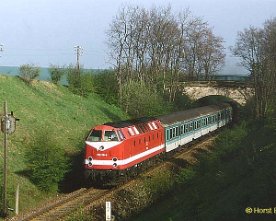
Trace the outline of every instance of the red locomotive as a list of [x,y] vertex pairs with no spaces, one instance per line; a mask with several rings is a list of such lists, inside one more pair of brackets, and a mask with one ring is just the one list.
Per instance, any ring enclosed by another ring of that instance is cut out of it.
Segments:
[[105,124],[94,127],[90,132],[86,140],[84,165],[85,169],[86,177],[90,177],[97,180],[102,179],[112,173],[119,174],[123,173],[139,165],[145,161],[161,153],[165,153],[175,149],[182,145],[191,141],[229,123],[232,119],[232,109],[230,105],[225,103],[218,105],[212,105],[179,112],[157,118],[142,118],[138,119]]

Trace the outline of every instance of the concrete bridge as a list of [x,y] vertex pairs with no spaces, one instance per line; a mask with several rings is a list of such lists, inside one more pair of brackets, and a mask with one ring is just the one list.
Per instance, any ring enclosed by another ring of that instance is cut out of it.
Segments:
[[244,105],[253,95],[253,89],[251,84],[243,82],[233,81],[196,81],[192,82],[184,82],[180,83],[180,85],[184,93],[194,100],[200,99],[200,98],[212,95],[219,95],[227,97],[232,99],[239,103],[239,104]]

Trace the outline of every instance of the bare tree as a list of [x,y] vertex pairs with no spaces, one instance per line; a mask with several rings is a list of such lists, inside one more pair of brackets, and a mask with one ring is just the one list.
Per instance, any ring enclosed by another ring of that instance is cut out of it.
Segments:
[[241,58],[241,64],[250,71],[251,76],[254,88],[254,113],[256,118],[265,117],[267,113],[268,107],[271,102],[273,98],[273,93],[275,93],[276,73],[276,69],[275,65],[276,57],[275,55],[276,51],[276,39],[276,20],[274,19],[266,22],[263,28],[258,28],[252,27],[246,28],[243,32],[239,32],[236,44],[232,49],[233,54]]
[[224,63],[225,56],[223,44],[223,39],[220,37],[218,37],[213,34],[211,29],[207,29],[206,34],[203,39],[203,40],[200,52],[200,58],[202,66],[204,78],[206,80],[210,80],[212,76],[213,75],[220,70]]
[[125,73],[124,69],[126,69],[126,64],[125,59],[129,56],[125,53],[127,52],[126,48],[126,44],[128,36],[129,36],[128,21],[128,13],[127,8],[122,8],[118,15],[115,18],[111,23],[109,31],[107,32],[108,38],[108,45],[110,49],[110,55],[111,59],[115,61],[114,66],[115,71],[116,69],[116,77],[118,85],[119,101],[120,105],[121,104],[122,98],[122,89],[125,77],[126,77],[126,73]]

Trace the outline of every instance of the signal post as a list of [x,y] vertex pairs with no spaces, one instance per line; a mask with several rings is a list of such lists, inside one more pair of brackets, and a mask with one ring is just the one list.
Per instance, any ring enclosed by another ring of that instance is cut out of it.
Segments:
[[4,154],[3,155],[4,158],[3,163],[4,161],[3,170],[3,206],[2,210],[3,216],[7,216],[8,207],[7,206],[7,157],[8,139],[8,135],[14,133],[16,128],[16,121],[20,120],[18,119],[17,119],[13,116],[13,112],[12,111],[9,115],[7,109],[7,103],[5,100],[3,110],[4,110],[3,115],[1,118],[1,131],[2,131],[4,135],[3,145],[4,151],[3,149]]

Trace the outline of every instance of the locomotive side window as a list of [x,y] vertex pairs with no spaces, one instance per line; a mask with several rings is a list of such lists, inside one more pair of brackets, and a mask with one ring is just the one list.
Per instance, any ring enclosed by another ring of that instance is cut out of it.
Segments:
[[89,135],[87,138],[87,141],[95,141],[93,142],[101,141],[102,139],[102,131],[100,130],[93,130]]

